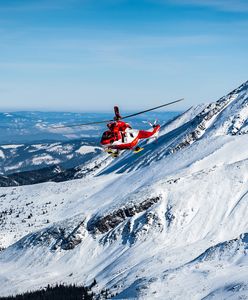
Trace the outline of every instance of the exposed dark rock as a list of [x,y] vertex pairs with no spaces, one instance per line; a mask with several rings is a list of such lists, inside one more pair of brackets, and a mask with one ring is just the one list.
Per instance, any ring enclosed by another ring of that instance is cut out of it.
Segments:
[[168,205],[167,208],[165,215],[165,218],[167,222],[167,226],[170,227],[172,223],[175,218],[175,217],[172,212],[172,206]]
[[201,113],[197,115],[193,121],[194,122],[196,126],[194,130],[186,135],[183,140],[183,141],[171,149],[172,154],[173,153],[189,145],[201,137],[207,127],[207,122],[209,121],[222,111],[232,100],[235,93],[236,93],[236,89],[226,97],[222,98],[215,103],[212,103],[207,106]]
[[121,208],[105,216],[98,217],[94,217],[88,222],[87,229],[94,234],[101,233],[99,234],[105,233],[119,225],[122,222],[126,219],[135,215],[136,214],[146,210],[156,203],[161,199],[159,196],[155,197],[149,198],[138,204],[133,204],[129,206]]
[[15,245],[22,248],[30,247],[40,245],[38,246],[44,245],[48,247],[53,251],[58,249],[67,250],[71,250],[81,243],[86,233],[86,229],[84,225],[85,220],[81,220],[78,218],[74,220],[66,220],[65,222],[56,224],[35,233],[30,234],[19,241]]
[[83,229],[84,221],[80,222],[77,227],[67,236],[63,237],[61,244],[61,249],[66,250],[71,250],[75,248],[76,246],[82,242],[82,239],[83,235],[82,235],[84,228]]

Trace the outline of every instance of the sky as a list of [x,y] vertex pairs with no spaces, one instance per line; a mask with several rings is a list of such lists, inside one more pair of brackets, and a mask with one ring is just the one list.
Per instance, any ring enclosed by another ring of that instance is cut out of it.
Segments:
[[128,110],[145,109],[184,97],[186,101],[169,108],[173,110],[182,110],[200,103],[215,101],[247,80],[248,60],[248,0],[79,0],[0,0],[0,111],[22,110],[61,111],[109,111],[116,104]]

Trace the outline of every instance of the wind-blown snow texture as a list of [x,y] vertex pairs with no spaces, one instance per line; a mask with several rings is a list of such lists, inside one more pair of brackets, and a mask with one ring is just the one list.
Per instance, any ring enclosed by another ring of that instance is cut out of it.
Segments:
[[109,159],[91,176],[86,176],[82,179],[58,183],[49,183],[11,188],[1,188],[0,197],[1,212],[0,217],[0,239],[1,247],[6,249],[0,252],[0,292],[1,296],[37,289],[58,282],[90,284],[95,277],[98,284],[94,287],[95,293],[107,287],[115,299],[248,299],[248,138],[247,134],[248,104],[248,81],[236,90],[216,102],[190,109],[180,116],[164,126],[157,141],[144,143],[145,150],[137,155],[126,153],[116,160]]

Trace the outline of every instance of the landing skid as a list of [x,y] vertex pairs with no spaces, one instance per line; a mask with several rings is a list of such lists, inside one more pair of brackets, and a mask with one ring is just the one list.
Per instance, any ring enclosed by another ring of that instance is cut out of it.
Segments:
[[104,151],[107,152],[109,154],[110,154],[111,157],[116,158],[119,156],[119,151],[118,150],[114,150],[114,149],[109,148]]
[[[116,149],[113,149],[109,148],[103,151],[107,152],[111,157],[115,158],[119,157],[120,151]],[[133,149],[133,153],[136,154],[144,150],[144,148],[140,147],[137,146],[137,147]]]
[[137,147],[133,150],[133,154],[134,152],[135,154],[140,152],[144,150],[145,149],[141,147]]

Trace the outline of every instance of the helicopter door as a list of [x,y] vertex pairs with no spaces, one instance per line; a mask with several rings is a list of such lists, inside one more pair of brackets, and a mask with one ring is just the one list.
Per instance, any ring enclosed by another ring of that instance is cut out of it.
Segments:
[[120,143],[127,144],[125,143],[130,143],[137,137],[138,133],[138,131],[134,130],[130,131],[128,130],[124,132],[120,132],[120,136],[118,142]]
[[123,132],[121,132],[121,135],[122,143],[125,143],[125,133]]
[[129,132],[131,131],[127,132],[126,133],[126,140],[125,138],[126,142],[127,143],[128,143],[132,142],[137,135],[133,132]]

